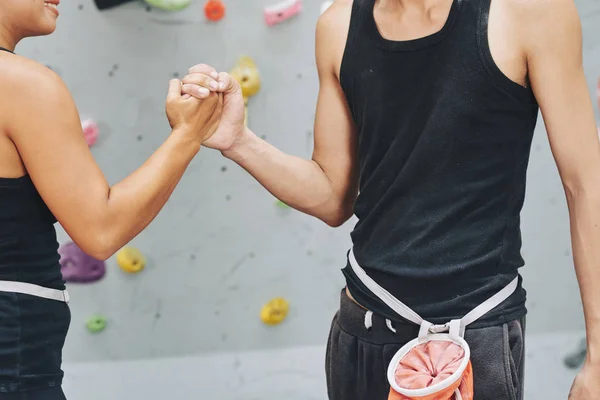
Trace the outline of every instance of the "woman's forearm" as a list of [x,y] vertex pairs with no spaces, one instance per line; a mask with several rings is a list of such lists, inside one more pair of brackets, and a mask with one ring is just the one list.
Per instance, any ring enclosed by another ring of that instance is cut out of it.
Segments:
[[106,195],[105,207],[98,215],[97,224],[95,228],[100,245],[97,250],[98,256],[104,259],[110,256],[148,226],[167,202],[191,161],[200,149],[200,144],[185,138],[185,136],[175,131],[169,137],[146,162],[130,175],[109,189]]

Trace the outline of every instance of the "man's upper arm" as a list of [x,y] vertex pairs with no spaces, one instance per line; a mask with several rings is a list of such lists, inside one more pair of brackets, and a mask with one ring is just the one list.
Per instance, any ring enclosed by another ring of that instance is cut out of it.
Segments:
[[[524,24],[528,24],[528,35],[525,35],[529,77],[534,92],[540,106],[554,157],[564,184],[570,191],[599,190],[597,179],[600,173],[600,145],[594,117],[593,106],[584,73],[582,58],[582,33],[580,20],[573,0],[534,0],[530,2],[520,2],[520,4],[528,3],[526,12],[521,13]],[[587,183],[594,182],[593,186]]]
[[44,201],[71,237],[85,242],[87,236],[84,232],[99,219],[96,211],[101,211],[108,194],[108,185],[101,171],[95,162],[84,139],[79,117],[74,101],[63,82],[52,72],[46,70],[41,66],[24,63],[25,67],[13,79],[20,83],[15,85],[10,104],[12,117],[9,123],[9,133],[31,178]]
[[356,198],[358,188],[357,147],[356,132],[346,99],[339,82],[338,74],[345,47],[352,5],[352,1],[346,0],[338,0],[321,16],[318,22],[316,32],[316,59],[320,85],[315,122],[313,160],[318,163],[327,175],[339,200],[351,208]]

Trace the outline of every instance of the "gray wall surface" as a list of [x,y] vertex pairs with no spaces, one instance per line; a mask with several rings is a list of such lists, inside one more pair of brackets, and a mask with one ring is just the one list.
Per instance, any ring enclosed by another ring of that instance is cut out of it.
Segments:
[[[148,358],[305,345],[324,344],[343,283],[341,272],[354,219],[336,230],[296,211],[277,208],[274,198],[244,171],[212,150],[201,150],[165,208],[152,225],[131,243],[145,253],[150,261],[143,272],[129,276],[120,270],[114,257],[107,262],[108,273],[102,281],[89,285],[69,284],[73,319],[65,350],[66,361],[90,361]],[[249,126],[281,150],[303,157],[311,157],[312,130],[318,85],[314,59],[314,30],[322,2],[318,0],[305,0],[302,14],[282,25],[266,27],[261,10],[273,0],[225,0],[228,15],[218,23],[205,22],[201,0],[180,13],[148,12],[142,3],[133,3],[108,11],[98,12],[91,0],[62,2],[58,31],[52,36],[24,41],[16,51],[50,66],[61,75],[72,92],[82,116],[91,116],[100,123],[101,135],[92,152],[111,183],[115,183],[136,169],[162,142],[170,132],[163,108],[169,79],[202,61],[228,71],[242,54],[254,57],[262,76],[262,91],[250,100]],[[582,330],[583,320],[570,247],[568,216],[564,195],[540,117],[533,146],[526,203],[522,221],[526,267],[522,270],[529,293],[529,331]],[[600,1],[577,0],[584,28],[585,67],[592,95],[600,69]],[[288,319],[281,326],[267,327],[258,318],[263,303],[276,296],[285,296],[292,305]],[[95,313],[108,317],[108,327],[100,334],[90,334],[85,327],[86,318]],[[70,240],[59,227],[60,243]]]

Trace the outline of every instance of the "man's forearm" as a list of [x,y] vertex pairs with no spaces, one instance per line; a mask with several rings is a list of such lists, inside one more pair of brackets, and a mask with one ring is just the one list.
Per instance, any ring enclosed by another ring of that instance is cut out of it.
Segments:
[[586,324],[588,348],[588,362],[600,364],[600,194],[593,194],[572,194],[567,196],[569,207],[571,223],[571,234],[575,267],[580,289]]
[[223,152],[224,156],[237,163],[249,173],[272,194],[286,204],[300,211],[318,218],[330,225],[338,225],[346,219],[346,211],[334,192],[330,179],[317,162],[286,154],[258,137],[247,128],[244,135],[238,140],[238,144],[229,151]]

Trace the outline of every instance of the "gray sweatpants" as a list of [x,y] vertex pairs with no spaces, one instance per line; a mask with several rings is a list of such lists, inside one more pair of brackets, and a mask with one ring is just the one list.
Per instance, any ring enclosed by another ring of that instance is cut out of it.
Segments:
[[[367,330],[364,324],[365,310],[349,299],[343,290],[341,294],[340,309],[334,317],[329,336],[326,357],[326,373],[329,400],[387,400],[390,386],[387,381],[386,373],[388,365],[396,351],[408,342],[418,336],[418,326],[407,323],[393,325],[396,333],[388,329],[384,318],[374,315],[371,328]],[[464,337],[470,348],[474,377],[474,400],[523,400],[524,366],[524,341],[525,319],[502,325],[478,329],[467,329]]]

